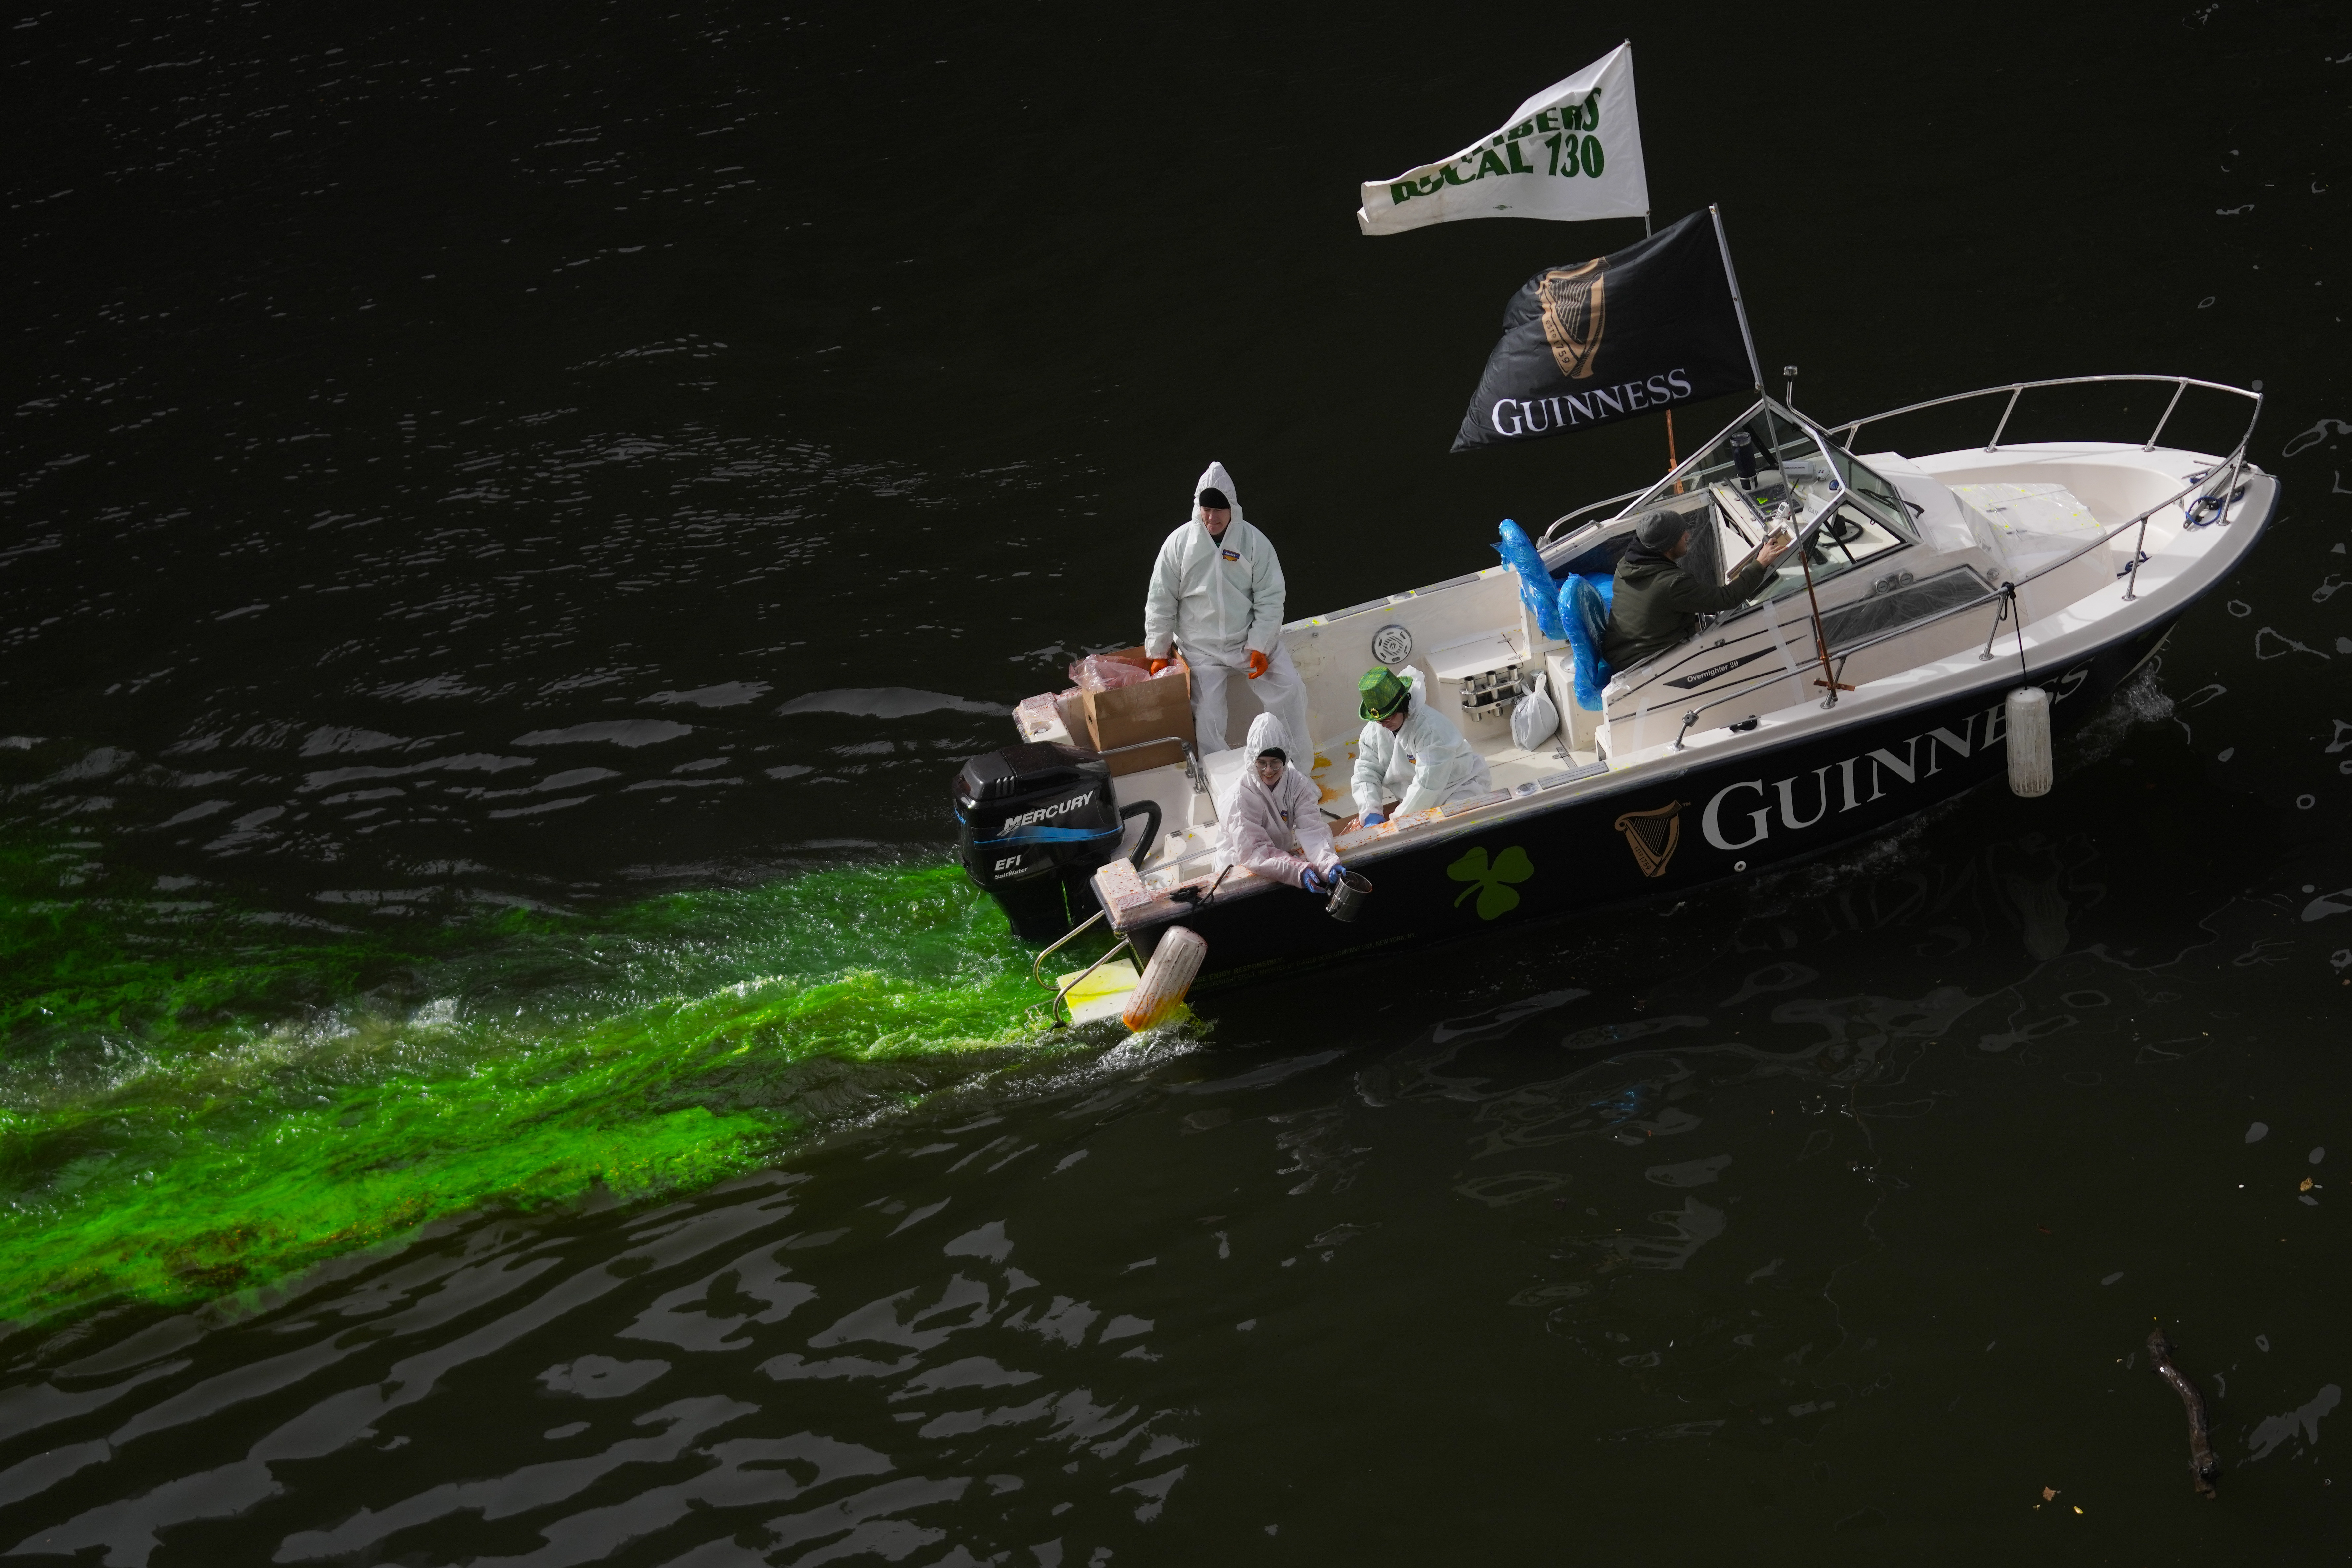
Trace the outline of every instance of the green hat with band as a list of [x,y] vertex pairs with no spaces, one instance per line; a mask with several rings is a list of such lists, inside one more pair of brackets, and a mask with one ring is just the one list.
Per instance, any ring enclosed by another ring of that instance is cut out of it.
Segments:
[[1394,713],[1410,695],[1410,688],[1406,681],[1391,669],[1383,668],[1368,671],[1359,682],[1360,716],[1368,721],[1380,721]]

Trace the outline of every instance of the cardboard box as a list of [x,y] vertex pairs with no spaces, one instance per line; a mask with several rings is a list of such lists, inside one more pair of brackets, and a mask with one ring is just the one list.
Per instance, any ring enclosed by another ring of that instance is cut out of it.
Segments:
[[[1189,670],[1180,660],[1175,674],[1108,691],[1081,693],[1087,744],[1099,752],[1162,737],[1176,737],[1192,743],[1195,734],[1190,700]],[[1183,749],[1171,743],[1120,752],[1107,759],[1113,777],[1158,767],[1182,763]],[[1105,656],[1140,667],[1147,663],[1140,645]]]

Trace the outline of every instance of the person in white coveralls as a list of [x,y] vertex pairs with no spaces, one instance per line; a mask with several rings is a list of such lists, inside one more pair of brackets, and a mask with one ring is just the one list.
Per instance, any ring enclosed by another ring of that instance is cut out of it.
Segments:
[[1222,813],[1221,868],[1237,865],[1257,876],[1319,894],[1329,891],[1343,870],[1320,808],[1320,790],[1290,763],[1282,744],[1282,726],[1271,715],[1260,714],[1252,723],[1244,749],[1249,759]]
[[1406,679],[1385,668],[1370,670],[1360,682],[1360,713],[1365,721],[1351,777],[1352,792],[1360,811],[1360,826],[1375,826],[1387,819],[1386,805],[1392,794],[1401,794],[1398,815],[1472,800],[1493,790],[1488,763],[1427,700],[1427,685],[1419,668],[1408,668]]
[[1166,538],[1155,562],[1145,605],[1144,653],[1153,674],[1166,668],[1177,648],[1189,664],[1197,742],[1202,754],[1226,749],[1227,685],[1236,676],[1255,682],[1260,703],[1285,729],[1282,749],[1311,768],[1313,753],[1304,686],[1280,637],[1286,585],[1276,552],[1263,532],[1244,519],[1234,484],[1221,463],[1212,462],[1195,485],[1193,516]]

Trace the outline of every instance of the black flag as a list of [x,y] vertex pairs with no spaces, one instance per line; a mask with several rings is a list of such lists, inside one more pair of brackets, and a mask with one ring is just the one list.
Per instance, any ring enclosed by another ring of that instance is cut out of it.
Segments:
[[1502,331],[1452,449],[1455,450],[1535,438],[1619,420],[1718,395],[1752,389],[1756,381],[1717,234],[1700,212],[1606,258],[1540,271],[1512,296]]

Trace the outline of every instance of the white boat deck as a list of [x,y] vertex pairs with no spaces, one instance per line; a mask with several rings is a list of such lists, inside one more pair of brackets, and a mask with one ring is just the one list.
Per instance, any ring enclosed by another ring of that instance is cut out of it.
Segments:
[[[1115,782],[1122,806],[1149,799],[1160,805],[1163,820],[1159,840],[1140,866],[1149,885],[1187,880],[1214,868],[1219,842],[1215,801],[1223,796],[1246,761],[1242,749],[1233,748],[1203,758],[1209,788],[1196,789],[1185,766],[1172,765],[1124,775]],[[1555,743],[1531,752],[1515,744],[1506,718],[1464,726],[1465,736],[1487,761],[1497,791],[1508,792],[1598,760],[1594,752],[1570,752]],[[1325,816],[1336,831],[1357,814],[1350,785],[1357,742],[1350,740],[1318,749],[1309,776],[1318,787]],[[1121,847],[1132,855],[1140,820]]]
[[[1781,489],[1806,526],[1850,510],[1858,525],[1818,535],[1811,595],[1791,555],[1750,605],[1706,624],[1693,641],[1612,676],[1601,714],[1575,708],[1569,645],[1546,639],[1520,605],[1516,574],[1500,566],[1285,626],[1285,641],[1307,689],[1310,721],[1319,738],[1310,771],[1343,855],[1354,865],[1598,792],[1629,789],[1706,760],[1879,718],[1979,687],[2000,660],[2053,680],[2068,664],[2147,625],[2165,623],[2235,566],[2256,531],[2228,527],[2243,515],[2268,516],[2276,481],[2250,466],[2222,514],[2190,523],[2191,481],[2234,460],[2195,451],[2112,443],[2040,443],[1906,458],[1890,451],[1849,459],[1853,489],[1830,481],[1829,464],[1792,460]],[[1493,773],[1493,794],[1354,832],[1355,682],[1374,660],[1416,668]],[[1179,765],[1125,774],[1115,781],[1120,802],[1158,801],[1163,825],[1137,871],[1117,861],[1097,877],[1118,925],[1123,906],[1163,905],[1171,889],[1217,875],[1217,800],[1244,763],[1234,749],[1206,755],[1199,782]],[[1516,745],[1506,709],[1474,714],[1473,689],[1509,665],[1541,677],[1566,723],[1532,753]],[[1650,504],[1670,504],[1713,529],[1711,570],[1746,552],[1762,514],[1702,475]],[[1607,571],[1636,520],[1623,512],[1570,534],[1546,555],[1554,570]],[[1965,608],[1905,616],[1887,598],[1941,576]],[[1823,706],[1811,605],[1817,598],[1838,679],[1855,689]],[[1984,596],[2015,581],[2018,619],[2000,624],[1992,666],[1979,657],[2000,606]],[[1849,636],[1835,631],[1839,611],[1857,612],[1845,625],[1875,626],[1892,611],[1891,627]],[[1256,703],[1240,689],[1230,723],[1242,733]],[[1233,873],[1220,898],[1260,890],[1244,871]],[[1024,739],[1069,739],[1064,726],[1024,727]],[[1373,645],[1394,650],[1401,636],[1412,651],[1380,660]],[[2137,578],[2124,576],[2144,536]]]

